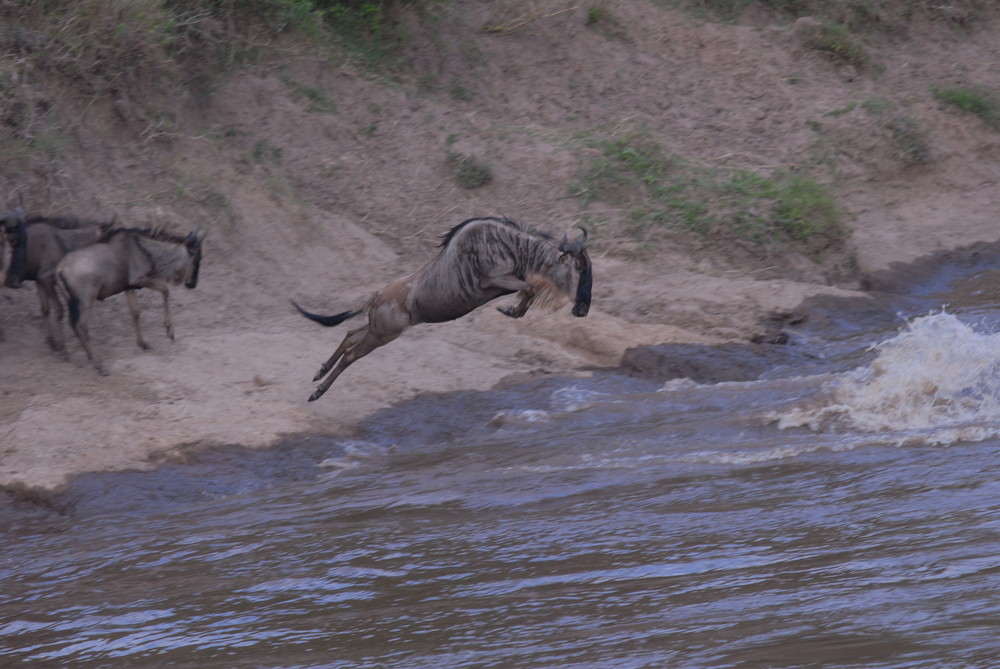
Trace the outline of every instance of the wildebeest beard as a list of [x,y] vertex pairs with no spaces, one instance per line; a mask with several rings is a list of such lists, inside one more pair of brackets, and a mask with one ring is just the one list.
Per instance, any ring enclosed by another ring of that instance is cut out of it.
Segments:
[[574,307],[573,306],[572,312],[574,316],[581,317],[587,316],[591,304],[592,280],[592,270],[589,257],[584,250],[578,260],[579,266],[579,276]]

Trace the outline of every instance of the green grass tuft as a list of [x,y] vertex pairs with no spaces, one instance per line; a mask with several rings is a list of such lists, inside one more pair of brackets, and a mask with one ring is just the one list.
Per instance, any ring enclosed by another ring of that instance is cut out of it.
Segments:
[[474,156],[454,152],[450,152],[447,157],[446,162],[450,169],[453,178],[456,184],[465,189],[475,189],[493,182],[493,173],[492,168],[488,163]]
[[1000,131],[1000,94],[990,89],[980,86],[971,86],[967,87],[934,87],[930,90],[935,98],[977,116],[992,129]]
[[868,61],[868,55],[861,38],[851,31],[846,25],[837,23],[822,23],[807,38],[806,42],[808,46],[827,55],[837,63],[849,65],[860,68],[866,65]]

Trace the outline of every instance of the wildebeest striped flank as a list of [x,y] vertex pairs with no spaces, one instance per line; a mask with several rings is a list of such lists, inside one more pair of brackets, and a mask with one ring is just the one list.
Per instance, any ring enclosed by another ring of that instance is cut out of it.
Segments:
[[572,299],[574,303],[572,313],[579,317],[586,316],[590,308],[592,280],[591,264],[585,245],[587,234],[583,227],[581,238],[571,242],[565,234],[560,242],[548,235],[525,227],[508,218],[473,218],[460,223],[444,236],[438,255],[416,272],[384,287],[359,308],[331,316],[314,315],[292,302],[301,314],[325,326],[333,326],[360,314],[368,315],[367,324],[349,332],[336,350],[315,375],[314,381],[325,378],[308,400],[313,401],[322,396],[342,372],[355,361],[396,338],[412,325],[454,320],[499,297],[516,293],[519,300],[513,305],[497,309],[509,317],[520,318],[532,304],[556,306]]

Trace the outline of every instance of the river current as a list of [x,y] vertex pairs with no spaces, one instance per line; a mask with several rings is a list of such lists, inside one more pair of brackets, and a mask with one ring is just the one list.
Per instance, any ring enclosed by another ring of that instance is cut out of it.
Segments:
[[793,330],[791,342],[803,362],[776,367],[755,380],[712,384],[676,378],[665,383],[604,372],[582,379],[545,379],[510,389],[422,398],[376,415],[354,441],[311,436],[261,453],[233,446],[150,472],[85,475],[46,507],[10,508],[0,536],[0,666],[97,667],[993,667],[1000,661],[1000,347],[999,273],[988,269],[944,279],[878,310],[878,317],[843,305],[822,331]]

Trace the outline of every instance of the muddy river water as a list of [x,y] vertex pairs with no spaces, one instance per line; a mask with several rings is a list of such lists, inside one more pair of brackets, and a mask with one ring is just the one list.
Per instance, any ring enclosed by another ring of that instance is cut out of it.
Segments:
[[512,389],[421,398],[372,417],[356,441],[309,437],[263,452],[226,448],[151,472],[84,475],[46,507],[12,506],[0,537],[0,665],[55,667],[995,667],[1000,656],[1000,272],[987,267],[938,274],[915,293],[871,307],[830,306],[820,319],[823,329],[793,328],[787,348],[797,355],[754,380],[717,383],[652,380],[602,372],[585,379],[545,379]]

